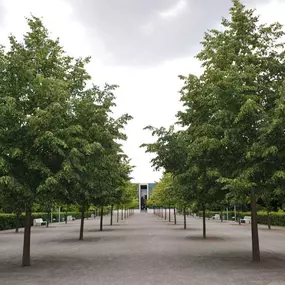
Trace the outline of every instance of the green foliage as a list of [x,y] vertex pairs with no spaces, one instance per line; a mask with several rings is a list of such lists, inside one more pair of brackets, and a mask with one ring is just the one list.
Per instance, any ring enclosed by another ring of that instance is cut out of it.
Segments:
[[222,30],[212,29],[205,33],[201,51],[197,56],[204,68],[204,73],[200,76],[191,75],[179,77],[183,82],[183,86],[180,92],[183,105],[183,111],[178,112],[178,124],[184,129],[176,132],[172,126],[168,130],[163,127],[159,128],[147,127],[157,139],[155,143],[143,145],[147,152],[155,153],[155,157],[152,161],[155,168],[162,168],[174,175],[184,193],[184,198],[189,202],[195,200],[199,208],[207,208],[219,204],[223,207],[230,204],[242,205],[249,202],[250,194],[256,192],[263,200],[268,207],[273,199],[284,194],[285,185],[284,166],[285,157],[284,106],[285,59],[284,46],[282,40],[284,33],[280,24],[276,23],[269,25],[259,23],[259,19],[253,10],[245,8],[238,0],[234,0],[230,12],[230,18],[222,20]]
[[171,173],[164,173],[164,174],[160,181],[158,182],[153,190],[151,195],[146,204],[150,207],[163,207],[167,208],[172,207],[185,207],[187,204],[189,207],[189,202],[185,195],[184,189],[180,185],[178,180],[174,177],[173,177]]
[[103,89],[95,85],[87,89],[87,81],[91,79],[85,68],[90,58],[72,58],[65,53],[58,40],[51,39],[47,30],[39,18],[33,17],[27,20],[30,30],[24,37],[23,42],[18,41],[14,36],[10,36],[10,50],[0,49],[1,76],[0,81],[0,190],[2,198],[7,205],[12,205],[21,212],[24,208],[31,209],[33,205],[38,204],[40,208],[49,209],[59,204],[77,204],[81,207],[88,208],[91,203],[108,204],[115,190],[129,180],[129,174],[131,170],[127,156],[122,151],[120,142],[126,139],[123,129],[131,117],[127,113],[118,118],[112,117],[112,110],[115,106],[115,99],[114,92],[117,86],[106,84]]
[[[17,222],[17,216],[14,214],[1,214],[0,212],[0,231],[3,230],[15,229],[18,221],[18,226],[21,227],[19,228],[24,227],[25,217],[23,213],[21,213]],[[46,213],[48,212],[34,212],[36,213],[32,213],[32,220],[38,218],[42,218],[44,222],[45,221],[50,220],[51,213],[53,218],[53,222],[59,222],[58,217],[59,219],[58,212]],[[80,219],[81,217],[81,213],[77,211],[68,211],[67,213],[63,212],[61,212],[61,222],[63,222],[65,218],[65,215],[70,216],[71,216],[76,219]],[[88,211],[88,213],[85,213],[85,217],[90,217],[92,213],[93,215],[95,211]],[[108,215],[109,211],[108,208],[104,209],[104,215]]]
[[[285,211],[280,211],[282,212],[271,212],[270,215],[270,224],[274,226],[285,226]],[[261,211],[257,213],[257,223],[267,225],[268,223],[268,216],[267,212]],[[237,220],[244,218],[244,216],[250,216],[252,212],[237,212],[236,215]],[[209,218],[213,217],[216,214],[220,214],[220,212],[216,211],[207,211],[206,213],[206,217]],[[231,221],[235,214],[234,211],[228,211],[229,219]],[[202,212],[198,211],[196,216],[201,217],[202,216]],[[227,213],[225,210],[223,213],[224,218],[226,219]]]
[[[58,39],[51,39],[47,30],[40,19],[33,16],[27,19],[29,30],[21,41],[11,35],[8,49],[0,48],[0,197],[1,201],[0,205],[8,211],[12,211],[18,214],[26,210],[27,222],[34,207],[47,211],[60,205],[77,205],[83,214],[91,205],[102,206],[112,204],[124,195],[124,191],[117,190],[130,180],[129,174],[132,168],[127,157],[122,150],[121,142],[127,139],[123,129],[132,116],[125,114],[117,118],[113,117],[112,112],[116,105],[114,92],[118,86],[106,84],[102,89],[95,85],[90,88],[86,88],[91,78],[85,68],[90,58],[75,58],[68,56],[60,45]],[[24,240],[23,266],[30,266],[30,233],[28,222]],[[83,233],[83,222],[81,232]]]

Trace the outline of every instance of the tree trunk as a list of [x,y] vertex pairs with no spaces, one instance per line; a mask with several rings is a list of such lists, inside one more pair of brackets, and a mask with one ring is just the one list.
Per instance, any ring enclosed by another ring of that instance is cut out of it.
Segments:
[[103,218],[104,210],[104,206],[101,207],[100,216],[100,231],[103,231]]
[[124,220],[124,207],[122,207],[121,218],[121,220]]
[[31,265],[30,258],[30,250],[31,232],[31,218],[32,220],[31,213],[31,209],[29,208],[27,208],[25,214],[25,221],[24,238],[23,247],[22,266],[25,267],[29,266]]
[[18,233],[19,231],[19,225],[20,213],[17,212],[16,215],[16,227],[15,232]]
[[252,242],[252,261],[255,262],[259,262],[260,260],[259,238],[258,233],[257,217],[256,200],[255,190],[253,189],[252,188],[251,195],[251,224]]
[[66,207],[65,216],[65,224],[67,224],[67,209]]
[[240,211],[240,207],[238,207],[237,217],[239,224],[240,226],[241,224],[241,220]]
[[206,213],[204,205],[203,208],[203,239],[206,239]]
[[49,210],[47,213],[46,225],[47,229],[49,226],[50,218],[50,214],[51,214]]
[[169,205],[169,222],[171,222],[171,209]]
[[187,226],[186,221],[186,209],[184,206],[183,210],[184,222],[184,228],[186,231]]
[[176,215],[176,208],[174,206],[174,224],[176,225],[177,224]]
[[167,218],[167,209],[165,208],[164,210],[165,214],[164,212],[165,216],[164,214],[165,221]]
[[271,228],[271,221],[270,212],[268,208],[267,210],[267,223],[269,231]]
[[117,210],[117,224],[119,221],[119,207]]
[[221,209],[220,216],[220,221],[223,222],[223,211]]
[[113,205],[111,205],[110,216],[111,214],[110,219],[110,224],[112,227],[113,223]]
[[83,240],[84,223],[85,214],[85,210],[83,207],[81,210],[81,216],[80,231],[79,240]]

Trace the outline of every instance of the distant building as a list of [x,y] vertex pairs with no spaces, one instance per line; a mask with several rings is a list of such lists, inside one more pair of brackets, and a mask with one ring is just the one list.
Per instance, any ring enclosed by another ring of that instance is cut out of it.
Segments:
[[139,209],[142,210],[146,210],[146,202],[149,198],[151,194],[153,189],[156,185],[156,183],[139,183],[138,185],[138,189],[139,205]]

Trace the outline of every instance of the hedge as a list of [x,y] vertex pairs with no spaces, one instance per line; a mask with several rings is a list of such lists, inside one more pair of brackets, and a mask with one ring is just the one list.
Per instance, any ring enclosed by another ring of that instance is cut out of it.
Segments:
[[[2,214],[1,212],[0,217],[0,231],[3,230],[15,229],[17,226],[17,219],[15,214]],[[50,214],[44,213],[40,213],[36,212],[38,213],[32,213],[32,220],[38,218],[42,218],[46,222],[49,215],[49,221],[50,219]],[[19,217],[18,222],[18,226],[19,228],[24,227],[25,216],[23,214]],[[72,216],[76,219],[80,219],[81,217],[81,213],[79,212],[67,212],[67,215],[71,215]],[[52,214],[53,218],[53,222],[58,222],[58,212],[53,212]],[[61,212],[61,220],[64,221],[66,213],[65,212]],[[108,214],[108,210],[106,208],[104,211],[104,215]],[[88,214],[89,218],[93,212],[89,211]]]
[[[270,221],[271,225],[280,226],[285,226],[285,212],[271,212],[270,215]],[[257,220],[259,224],[263,224],[267,225],[268,221],[267,213],[263,211],[261,211],[257,213]],[[237,221],[240,217],[241,219],[245,216],[249,216],[252,214],[249,212],[236,212],[237,217]],[[217,211],[207,211],[206,214],[206,218],[210,218],[216,214],[221,214]],[[232,220],[232,217],[234,217],[234,211],[230,211],[228,212],[229,220]],[[202,213],[200,210],[197,214],[197,216],[202,217]],[[226,210],[223,214],[224,218],[226,219],[227,214]]]

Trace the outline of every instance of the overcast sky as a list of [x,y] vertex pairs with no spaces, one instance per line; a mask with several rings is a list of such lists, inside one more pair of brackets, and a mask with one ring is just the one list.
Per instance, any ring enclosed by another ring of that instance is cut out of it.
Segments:
[[[127,128],[128,140],[124,147],[125,151],[129,156],[136,167],[132,175],[135,182],[150,182],[157,181],[162,173],[152,171],[150,163],[151,157],[138,147],[143,143],[152,141],[150,134],[142,129],[147,125],[167,126],[175,122],[175,114],[180,108],[178,91],[182,85],[177,76],[181,74],[186,75],[190,73],[199,74],[201,71],[200,64],[193,58],[199,49],[199,44],[206,30],[218,26],[222,16],[228,17],[228,10],[231,4],[231,0],[78,0],[0,0],[0,44],[7,44],[7,35],[12,33],[19,37],[27,30],[25,18],[32,14],[42,18],[53,37],[60,37],[61,43],[69,54],[76,56],[86,56],[91,55],[92,61],[88,68],[95,84],[101,85],[105,82],[121,86],[116,93],[118,106],[115,114],[130,113],[134,118]],[[244,0],[243,3],[255,8],[261,16],[261,21],[269,23],[277,21],[284,23],[285,0]]]

